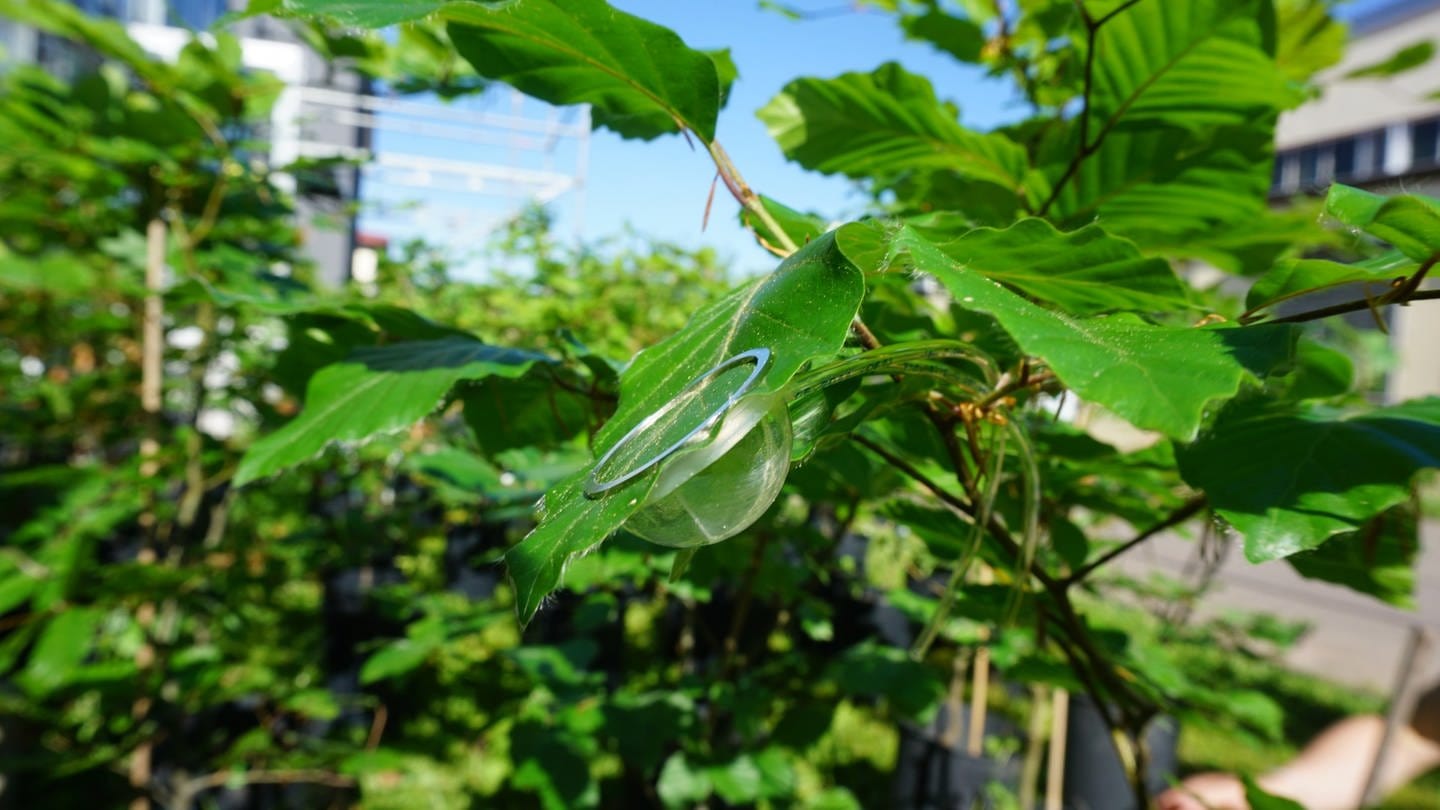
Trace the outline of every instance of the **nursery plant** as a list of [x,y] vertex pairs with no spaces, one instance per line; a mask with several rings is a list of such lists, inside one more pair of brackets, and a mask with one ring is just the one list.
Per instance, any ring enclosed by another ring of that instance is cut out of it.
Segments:
[[[777,266],[726,291],[712,257],[671,248],[613,261],[556,246],[538,214],[515,225],[507,248],[534,256],[538,271],[519,288],[462,288],[426,273],[422,248],[387,264],[376,296],[312,292],[281,214],[287,197],[227,134],[252,118],[265,81],[238,70],[226,39],[192,45],[180,66],[156,66],[115,28],[69,13],[6,12],[99,49],[107,66],[82,84],[17,73],[4,116],[32,157],[3,162],[5,289],[7,404],[21,428],[2,442],[0,490],[31,499],[7,524],[0,593],[7,629],[0,664],[17,675],[3,698],[47,779],[80,772],[105,789],[183,807],[217,790],[270,785],[278,807],[358,790],[367,806],[887,806],[897,738],[962,692],[966,665],[982,648],[1010,683],[1088,694],[1145,805],[1146,728],[1162,713],[1276,731],[1276,705],[1257,691],[1219,691],[1179,665],[1163,634],[1143,632],[1101,599],[1107,569],[1123,553],[1167,531],[1186,531],[1400,605],[1412,597],[1417,475],[1440,464],[1440,398],[1377,405],[1366,347],[1349,324],[1440,297],[1423,282],[1440,255],[1440,202],[1340,186],[1280,209],[1269,202],[1277,116],[1315,96],[1314,74],[1339,60],[1346,33],[1323,0],[1065,0],[867,4],[914,38],[1016,83],[1029,115],[993,132],[965,128],[948,89],[891,62],[864,73],[794,79],[758,112],[786,157],[811,170],[855,179],[874,199],[869,217],[837,225],[805,200],[774,200],[749,185],[719,139],[728,88],[745,65],[598,0],[360,2],[288,0],[251,6],[302,23],[352,67],[377,66],[387,25],[430,48],[416,87],[450,87],[457,55],[473,72],[465,86],[504,83],[552,104],[590,104],[593,124],[633,140],[688,138]],[[149,301],[200,342],[162,349],[174,368],[146,371],[132,332]],[[1121,451],[1065,417],[1074,402],[1144,431],[1144,447]],[[210,409],[239,415],[233,436],[199,430]],[[172,267],[173,284],[146,283],[147,247]],[[123,114],[87,115],[109,93]]]

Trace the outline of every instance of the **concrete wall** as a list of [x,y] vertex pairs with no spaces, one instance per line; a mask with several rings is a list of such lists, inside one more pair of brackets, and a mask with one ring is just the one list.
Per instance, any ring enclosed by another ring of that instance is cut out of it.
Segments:
[[1319,77],[1325,90],[1320,98],[1282,116],[1277,131],[1277,148],[1286,149],[1440,114],[1440,101],[1426,98],[1440,88],[1440,59],[1435,59],[1421,67],[1390,78],[1345,80],[1343,76],[1357,68],[1383,61],[1404,47],[1429,39],[1440,41],[1440,5],[1433,3],[1401,3],[1394,15],[1375,18],[1372,28],[1363,22],[1355,26],[1350,45],[1342,62]]
[[[1311,630],[1287,656],[1287,663],[1299,670],[1344,683],[1388,694],[1400,667],[1412,627],[1419,625],[1440,637],[1440,520],[1422,524],[1416,588],[1417,609],[1413,612],[1396,609],[1342,587],[1304,579],[1283,561],[1255,565],[1245,560],[1237,538],[1215,580],[1214,588],[1205,598],[1196,614],[1200,618],[1234,610],[1261,612],[1310,624]],[[1118,570],[1137,577],[1156,572],[1179,578],[1197,549],[1193,542],[1173,535],[1157,538],[1116,560]],[[1420,662],[1423,678],[1440,678],[1440,656]]]

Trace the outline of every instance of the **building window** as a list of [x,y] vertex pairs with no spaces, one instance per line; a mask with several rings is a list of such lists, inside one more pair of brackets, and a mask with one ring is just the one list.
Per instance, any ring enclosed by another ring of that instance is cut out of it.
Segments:
[[[1329,142],[1293,149],[1277,154],[1272,179],[1272,195],[1279,195],[1319,189],[1337,181],[1343,183],[1360,182],[1383,176],[1387,139],[1385,130],[1376,130]],[[1411,131],[1417,131],[1428,125],[1429,164],[1440,163],[1440,119],[1414,125]]]
[[1411,124],[1411,138],[1412,166],[1418,167],[1431,166],[1437,164],[1437,147],[1440,147],[1440,120],[1432,119]]
[[1334,145],[1334,178],[1342,180],[1358,176],[1356,160],[1357,145],[1360,138],[1352,138],[1339,141]]
[[1307,188],[1312,188],[1324,181],[1320,171],[1320,165],[1323,146],[1312,146],[1301,149],[1298,154],[1299,166],[1299,185],[1302,189]]

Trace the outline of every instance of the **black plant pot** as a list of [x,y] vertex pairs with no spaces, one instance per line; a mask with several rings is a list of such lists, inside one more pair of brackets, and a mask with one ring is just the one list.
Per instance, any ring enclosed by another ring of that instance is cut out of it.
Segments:
[[[987,786],[997,782],[1013,792],[1019,784],[1020,766],[1017,759],[997,760],[983,756],[970,756],[963,748],[964,729],[968,726],[968,706],[958,712],[955,721],[960,733],[951,732],[951,736],[962,741],[953,748],[945,744],[947,730],[951,728],[949,707],[942,706],[932,722],[922,727],[908,724],[902,726],[894,780],[894,807],[898,810],[989,810],[995,806],[987,796]],[[986,717],[985,736],[1017,736],[1017,729],[992,714]]]
[[[1138,810],[1133,792],[1104,721],[1094,703],[1085,695],[1074,695],[1070,702],[1064,777],[1064,807],[1068,810]],[[1151,721],[1144,736],[1149,756],[1145,778],[1148,793],[1152,797],[1167,788],[1178,771],[1178,726],[1173,718],[1163,716]]]

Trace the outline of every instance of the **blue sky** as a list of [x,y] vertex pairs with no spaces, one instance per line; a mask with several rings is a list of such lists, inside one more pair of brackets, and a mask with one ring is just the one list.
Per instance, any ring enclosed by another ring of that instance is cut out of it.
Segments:
[[[717,138],[753,188],[793,206],[836,217],[857,213],[865,202],[848,180],[809,173],[788,162],[754,114],[790,80],[802,76],[830,77],[848,71],[869,71],[887,61],[900,61],[909,70],[931,77],[940,96],[959,105],[963,124],[983,130],[1024,116],[1024,109],[1008,82],[987,78],[981,68],[959,63],[921,43],[906,41],[889,15],[861,10],[796,21],[759,8],[753,0],[611,0],[615,6],[673,29],[693,48],[731,48],[740,76],[719,122]],[[676,135],[649,142],[626,141],[605,130],[594,131],[582,207],[571,194],[553,206],[561,232],[592,241],[620,233],[629,226],[640,233],[691,246],[713,246],[731,261],[738,274],[768,270],[775,263],[737,223],[737,204],[720,187],[706,230],[700,228],[714,170],[708,156]],[[847,0],[796,0],[795,6],[808,9],[842,10]],[[1345,6],[1346,17],[1363,14],[1392,0],[1358,0]],[[505,113],[508,104],[489,97],[468,103]],[[415,226],[443,238],[446,222],[426,222]],[[371,187],[368,198],[385,197],[385,189]]]
[[[869,71],[887,61],[899,61],[912,71],[932,77],[940,95],[959,104],[964,124],[983,129],[1023,115],[1007,83],[987,79],[982,69],[960,63],[920,43],[906,42],[890,16],[873,12],[857,12],[795,22],[743,0],[618,0],[615,6],[672,28],[690,45],[701,48],[729,47],[741,74],[721,115],[716,137],[753,188],[794,206],[836,216],[857,210],[863,203],[848,180],[810,173],[787,161],[754,113],[778,93],[789,80],[801,76],[831,77],[847,71]],[[583,231],[587,237],[613,233],[628,222],[644,233],[684,243],[711,245],[732,257],[741,271],[767,268],[773,261],[736,222],[738,206],[719,188],[708,227],[702,234],[700,227],[714,169],[704,151],[693,151],[681,137],[668,137],[648,144],[628,142],[601,130],[594,135]],[[845,0],[829,0],[827,4],[808,3],[809,8],[834,8]]]

